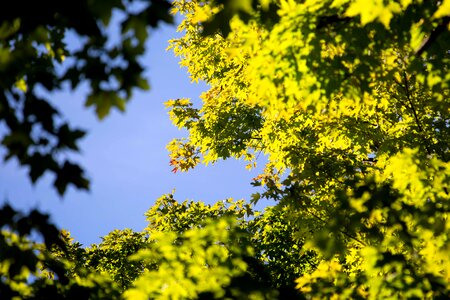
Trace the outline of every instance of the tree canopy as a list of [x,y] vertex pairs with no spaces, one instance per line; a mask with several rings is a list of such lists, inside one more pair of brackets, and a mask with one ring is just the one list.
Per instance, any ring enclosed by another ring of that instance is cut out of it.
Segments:
[[[260,152],[267,156],[266,171],[255,179],[254,185],[265,185],[265,192],[252,199],[270,198],[292,207],[289,213],[298,223],[298,234],[306,239],[306,246],[316,251],[323,259],[315,271],[298,279],[297,286],[302,292],[318,299],[331,296],[374,298],[399,297],[432,298],[449,294],[448,223],[449,199],[448,191],[449,169],[449,29],[450,1],[291,1],[212,1],[210,5],[195,1],[177,1],[174,8],[186,17],[180,27],[185,33],[184,37],[172,41],[172,47],[195,81],[204,80],[211,86],[202,96],[202,105],[196,108],[188,98],[168,101],[174,123],[188,130],[189,136],[183,140],[174,140],[169,146],[175,166],[181,170],[188,170],[200,162],[209,163],[232,157],[247,159],[251,168]],[[274,5],[278,14],[272,15]]]
[[[254,211],[250,202],[228,200],[209,205],[199,202],[177,202],[171,194],[162,196],[146,214],[148,225],[143,232],[113,231],[99,244],[84,249],[65,232],[55,239],[55,229],[46,224],[46,217],[35,213],[28,224],[6,207],[2,211],[8,231],[4,231],[2,244],[5,249],[19,249],[31,258],[22,261],[3,255],[2,286],[10,295],[32,298],[51,291],[68,298],[88,293],[91,298],[120,297],[131,299],[300,299],[347,298],[368,299],[444,299],[450,294],[449,191],[450,177],[449,134],[449,41],[450,1],[312,0],[242,0],[192,1],[176,0],[172,12],[184,16],[179,28],[183,36],[171,41],[171,47],[187,69],[193,81],[205,81],[210,89],[201,95],[202,104],[196,105],[189,99],[174,99],[166,102],[173,124],[188,131],[187,138],[173,140],[168,146],[174,171],[187,171],[200,163],[207,164],[223,159],[236,158],[248,161],[248,168],[254,168],[261,154],[267,158],[264,172],[253,179],[252,185],[265,187],[263,192],[252,195],[251,203],[272,199],[277,203],[261,212]],[[30,242],[31,228],[44,229],[54,234],[44,237],[45,246]]]
[[[261,214],[253,210],[251,205],[243,200],[236,201],[229,199],[211,205],[192,201],[177,202],[171,193],[161,197],[146,213],[148,225],[142,232],[134,232],[129,229],[115,230],[103,238],[100,244],[84,248],[65,231],[59,233],[53,225],[46,225],[46,217],[34,212],[25,217],[13,213],[7,207],[2,210],[2,227],[9,229],[3,231],[1,282],[0,295],[5,298],[36,299],[62,298],[66,299],[100,299],[111,298],[144,299],[231,298],[246,299],[250,297],[271,299],[301,297],[293,280],[317,267],[317,258],[314,252],[300,252],[305,241],[296,234],[294,220],[285,217],[287,208],[274,207]],[[45,245],[31,240],[32,229],[35,233],[44,232]]]

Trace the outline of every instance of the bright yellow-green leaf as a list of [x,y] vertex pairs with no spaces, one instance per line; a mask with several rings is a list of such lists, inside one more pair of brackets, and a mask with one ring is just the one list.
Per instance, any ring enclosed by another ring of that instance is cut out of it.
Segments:
[[433,18],[440,18],[450,16],[450,0],[443,0],[440,4],[438,8],[434,14],[433,13]]

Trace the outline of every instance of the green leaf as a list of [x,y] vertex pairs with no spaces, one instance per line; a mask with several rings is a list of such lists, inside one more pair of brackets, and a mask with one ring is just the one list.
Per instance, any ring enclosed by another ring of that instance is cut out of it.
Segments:
[[109,114],[112,107],[117,107],[121,112],[125,111],[125,105],[126,101],[122,98],[118,96],[116,92],[110,91],[99,91],[101,92],[93,93],[87,97],[85,105],[86,107],[95,106],[96,113],[99,119],[102,120]]

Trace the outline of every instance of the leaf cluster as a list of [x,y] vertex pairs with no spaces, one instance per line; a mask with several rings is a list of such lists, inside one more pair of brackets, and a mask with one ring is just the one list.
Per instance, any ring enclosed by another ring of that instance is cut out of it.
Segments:
[[[447,241],[449,224],[448,220],[449,102],[449,1],[361,1],[357,0],[303,1],[243,1],[175,2],[177,11],[185,17],[179,28],[185,36],[172,41],[172,47],[194,80],[204,80],[211,88],[201,96],[202,104],[195,109],[195,118],[173,102],[171,116],[174,123],[188,130],[184,143],[193,149],[199,162],[208,163],[232,157],[248,159],[252,165],[261,152],[269,159],[263,173],[254,179],[253,185],[264,187],[264,192],[253,195],[253,201],[268,198],[278,201],[277,208],[290,207],[288,216],[292,223],[292,232],[305,241],[304,249],[315,250],[321,260],[311,272],[297,278],[297,288],[311,298],[433,298],[448,295]],[[268,5],[274,5],[277,19],[265,15]]]

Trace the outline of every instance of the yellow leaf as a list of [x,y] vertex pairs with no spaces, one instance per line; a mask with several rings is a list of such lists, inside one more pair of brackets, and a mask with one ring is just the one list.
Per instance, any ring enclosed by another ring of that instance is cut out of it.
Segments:
[[334,0],[332,4],[331,3],[331,8],[338,8],[349,2],[349,0]]
[[192,18],[192,22],[194,23],[203,22],[209,19],[210,15],[205,9],[199,8],[196,12],[195,16]]
[[450,0],[443,0],[441,4],[437,10],[433,15],[432,18],[439,18],[447,16],[450,16]]
[[20,90],[24,92],[27,92],[28,87],[27,86],[26,81],[22,78],[23,79],[19,79],[15,84],[16,87]]
[[410,30],[411,38],[410,42],[411,48],[415,50],[419,48],[425,36],[425,34],[421,29],[422,22],[419,22],[412,25]]
[[350,17],[358,16],[359,15],[361,19],[361,24],[365,25],[374,21],[378,19],[387,29],[394,14],[400,12],[401,8],[400,4],[394,2],[390,2],[386,7],[382,0],[355,0],[350,6],[347,10],[345,14]]

